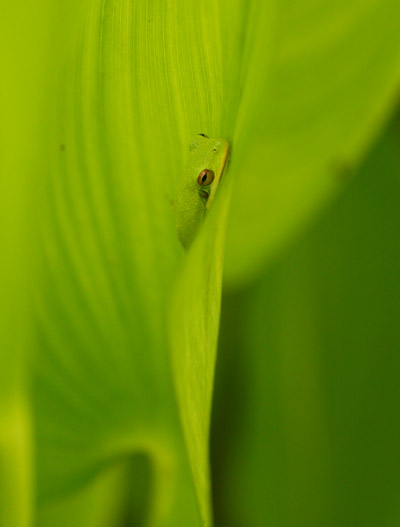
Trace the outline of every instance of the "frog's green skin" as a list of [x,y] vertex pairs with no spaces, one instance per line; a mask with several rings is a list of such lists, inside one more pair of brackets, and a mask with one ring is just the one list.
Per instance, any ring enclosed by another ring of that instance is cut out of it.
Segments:
[[[195,238],[207,211],[211,206],[229,156],[229,144],[227,140],[222,138],[209,138],[201,134],[194,137],[190,144],[190,152],[183,176],[179,186],[175,203],[175,220],[179,238],[185,249],[189,248]],[[209,186],[200,186],[197,180],[199,174],[205,169],[212,170],[215,178]]]

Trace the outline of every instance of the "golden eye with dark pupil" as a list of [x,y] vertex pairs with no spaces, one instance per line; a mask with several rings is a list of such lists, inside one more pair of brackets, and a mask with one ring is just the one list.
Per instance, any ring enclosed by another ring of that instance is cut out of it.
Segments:
[[200,172],[200,173],[197,179],[198,184],[202,186],[207,186],[211,184],[214,179],[214,172],[211,170],[205,169]]

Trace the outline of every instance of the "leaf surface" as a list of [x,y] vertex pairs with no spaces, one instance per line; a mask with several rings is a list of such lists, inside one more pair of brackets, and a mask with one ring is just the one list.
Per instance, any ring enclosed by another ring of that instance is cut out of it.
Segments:
[[[74,50],[70,54],[60,86],[60,128],[54,139],[53,170],[43,193],[41,266],[44,271],[38,297],[38,332],[35,392],[36,396],[38,489],[41,518],[56,522],[69,510],[76,515],[76,505],[67,499],[117,463],[128,464],[138,452],[149,458],[153,489],[147,517],[148,525],[211,525],[208,473],[208,426],[219,314],[224,237],[230,193],[230,181],[219,190],[220,196],[194,248],[186,256],[179,243],[174,223],[173,202],[192,135],[231,136],[239,89],[233,67],[241,54],[239,1],[228,11],[223,3],[209,2],[193,5],[178,0],[166,6],[153,1],[94,1]],[[189,402],[200,422],[194,425],[185,405]],[[79,511],[91,506],[89,492],[79,503]],[[119,484],[115,479],[110,484],[110,496]],[[82,511],[80,522],[90,517]],[[187,356],[195,358],[188,368]],[[53,505],[60,500],[65,504],[58,508]],[[232,111],[223,102],[226,98]]]
[[400,5],[396,0],[331,0],[322,3],[315,0],[284,1],[274,3],[271,9],[262,2],[255,2],[249,17],[247,69],[234,138],[235,157],[232,164],[236,185],[233,198],[227,244],[226,279],[233,285],[244,283],[262,268],[265,262],[275,255],[293,235],[303,229],[328,200],[340,190],[347,175],[355,169],[395,104],[400,77],[400,38],[398,28]]

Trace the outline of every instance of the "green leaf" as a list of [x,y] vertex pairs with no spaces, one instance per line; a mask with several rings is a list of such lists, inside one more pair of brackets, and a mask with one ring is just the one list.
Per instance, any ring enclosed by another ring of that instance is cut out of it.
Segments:
[[31,284],[37,276],[35,245],[36,225],[39,176],[47,169],[46,143],[54,112],[55,71],[70,39],[70,34],[80,10],[74,2],[58,2],[56,7],[48,0],[28,1],[22,4],[9,2],[2,6],[0,22],[0,51],[2,75],[0,86],[0,233],[2,255],[0,259],[0,518],[0,525],[10,527],[27,527],[31,525],[33,514],[33,495],[32,444],[29,356],[32,346]]
[[207,217],[201,234],[187,256],[177,282],[169,312],[171,350],[174,379],[188,452],[202,514],[206,525],[211,525],[210,486],[208,438],[218,334],[222,283],[222,276],[225,236],[232,184],[230,175],[226,173],[218,191],[220,200],[213,207]]
[[228,282],[237,285],[253,276],[283,245],[292,235],[302,229],[342,186],[342,181],[357,165],[381,127],[395,102],[400,78],[400,35],[398,28],[400,5],[396,0],[331,0],[327,2],[282,0],[271,7],[265,2],[255,2],[249,17],[247,68],[234,143],[232,167],[236,182],[228,233],[226,272]]
[[385,135],[344,193],[301,242],[297,244],[251,288],[225,298],[217,386],[213,443],[213,469],[216,475],[216,525],[241,525],[308,526],[396,525],[398,521],[399,457],[398,447],[399,423],[394,417],[399,406],[400,338],[398,319],[400,308],[400,254],[397,233],[400,228],[400,162],[398,147],[400,136],[398,122]]
[[[76,515],[73,503],[68,503],[68,495],[79,492],[106,469],[119,463],[126,464],[138,453],[146,454],[152,468],[153,492],[147,518],[149,525],[210,525],[207,437],[219,310],[225,225],[230,193],[229,176],[197,242],[187,257],[178,241],[172,204],[191,138],[196,133],[230,137],[239,88],[234,80],[240,72],[231,68],[239,59],[242,44],[238,39],[241,8],[233,6],[230,16],[225,5],[210,1],[192,6],[182,1],[161,8],[156,1],[124,2],[94,2],[63,78],[59,134],[54,138],[53,161],[55,167],[43,194],[41,265],[44,273],[38,296],[38,339],[36,352],[35,412],[37,427],[38,496],[40,517],[58,524],[70,509]],[[189,401],[200,423],[193,423],[186,409]],[[92,507],[89,497],[79,502],[79,510]],[[187,354],[196,359],[188,368]],[[185,306],[184,318],[180,316],[180,307]],[[64,505],[58,509],[54,504],[61,500]],[[168,306],[173,307],[167,322]],[[170,356],[174,367],[171,378]],[[78,522],[85,524],[85,513]]]
[[83,525],[87,527],[107,527],[125,525],[143,525],[147,514],[148,499],[150,495],[150,467],[145,456],[137,456],[132,459],[132,464],[122,461],[109,469],[102,472],[99,476],[95,478],[79,492],[74,492],[53,501],[46,507],[41,509],[37,521],[38,525],[45,527],[51,527],[55,525],[62,527],[67,527],[71,525]]
[[[92,0],[83,26],[74,34],[74,18],[79,19],[78,3],[51,3],[44,0],[26,11],[20,39],[9,58],[8,68],[17,75],[0,96],[11,125],[1,125],[0,137],[8,153],[0,171],[13,181],[2,196],[1,227],[6,226],[5,253],[13,253],[11,262],[2,263],[1,335],[12,351],[0,359],[15,399],[1,393],[6,424],[11,407],[22,424],[23,448],[11,447],[23,468],[21,477],[8,470],[6,485],[21,503],[24,519],[7,522],[23,526],[29,516],[30,473],[24,374],[32,375],[37,506],[40,525],[61,525],[69,518],[74,525],[100,527],[114,510],[125,510],[128,518],[137,517],[135,504],[129,511],[130,495],[119,496],[133,472],[150,479],[151,495],[145,517],[150,526],[211,525],[208,455],[208,433],[218,329],[225,232],[232,187],[236,183],[231,219],[227,269],[230,280],[245,280],[257,270],[297,225],[304,224],[311,211],[341,185],[324,175],[332,162],[355,163],[384,118],[399,75],[399,38],[395,20],[399,9],[393,0],[316,3],[210,0],[200,2],[141,0]],[[179,245],[172,206],[191,136],[198,133],[226,137],[232,145],[232,162],[198,239],[187,255]],[[35,306],[26,305],[25,286],[28,276],[35,293]],[[3,51],[13,39],[13,25],[6,22]],[[30,245],[39,236],[39,262]],[[138,456],[148,465],[144,472],[136,468]],[[34,338],[20,331],[34,325]],[[92,514],[93,502],[102,501],[97,514]],[[33,356],[24,363],[27,346]],[[10,18],[16,21],[22,5]],[[55,100],[59,108],[55,124]]]

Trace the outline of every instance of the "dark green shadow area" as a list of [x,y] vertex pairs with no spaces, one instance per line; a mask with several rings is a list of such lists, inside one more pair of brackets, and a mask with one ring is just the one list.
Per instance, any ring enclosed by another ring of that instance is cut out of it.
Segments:
[[400,241],[400,126],[397,119],[386,131],[354,178],[345,183],[344,192],[314,224],[313,228],[272,266],[256,284],[238,293],[226,293],[223,300],[211,443],[215,524],[219,527],[269,526],[278,527],[386,527],[399,525],[400,462],[398,410],[400,406]]
[[41,506],[35,524],[41,527],[67,527],[73,525],[84,525],[88,527],[141,527],[149,524],[150,512],[154,495],[154,482],[152,462],[148,454],[140,453],[115,460],[94,474],[73,492],[66,493],[59,498]]
[[146,525],[146,519],[148,516],[152,493],[152,474],[150,461],[148,456],[141,454],[133,457],[127,465],[126,470],[125,498],[122,506],[122,510],[120,527],[141,527]]

